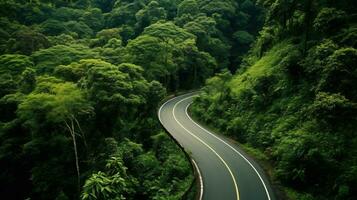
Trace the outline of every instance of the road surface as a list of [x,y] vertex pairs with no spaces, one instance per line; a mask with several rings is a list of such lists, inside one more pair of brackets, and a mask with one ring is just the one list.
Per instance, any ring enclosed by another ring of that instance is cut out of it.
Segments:
[[198,93],[190,93],[172,99],[163,104],[160,108],[158,113],[160,121],[165,128],[191,156],[199,170],[200,181],[203,187],[200,190],[200,199],[209,200],[275,200],[275,197],[264,173],[260,167],[234,144],[226,139],[207,130],[193,120],[186,111],[192,102],[194,97]]

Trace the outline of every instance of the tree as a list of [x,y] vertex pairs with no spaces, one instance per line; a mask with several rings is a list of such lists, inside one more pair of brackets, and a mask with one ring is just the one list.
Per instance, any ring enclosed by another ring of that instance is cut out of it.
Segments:
[[11,75],[7,74],[3,74],[1,75],[0,76],[0,97],[2,97],[8,94],[10,94],[16,92],[18,86],[16,82]]
[[217,38],[210,38],[208,42],[207,52],[209,52],[217,61],[217,63],[220,63],[219,66],[220,69],[223,69],[229,66],[229,50],[231,49],[231,45],[226,43],[221,40]]
[[323,126],[330,126],[330,124],[334,124],[335,127],[338,123],[342,123],[342,124],[346,121],[353,121],[357,120],[354,116],[357,110],[357,104],[353,103],[348,99],[340,94],[333,94],[322,92],[318,93],[314,102],[309,108],[309,112],[311,112],[311,116],[322,122]]
[[[31,131],[34,135],[35,138],[47,138],[43,134],[43,130],[55,131],[56,125],[61,126],[70,133],[72,139],[75,161],[75,166],[77,174],[77,187],[79,193],[80,181],[80,172],[79,159],[76,135],[80,134],[85,143],[85,138],[83,134],[79,120],[80,117],[84,115],[92,115],[93,110],[88,101],[86,101],[82,92],[72,83],[64,83],[54,79],[43,78],[39,80],[38,85],[34,91],[24,99],[22,103],[20,104],[17,112],[20,119],[24,121],[24,123]],[[53,82],[48,82],[49,79]]]
[[46,73],[52,73],[56,66],[63,65],[67,65],[73,62],[78,61],[82,59],[89,58],[94,58],[98,57],[98,54],[87,47],[86,46],[74,44],[69,46],[60,45],[54,46],[50,48],[38,51],[31,55],[32,58],[35,64],[35,68],[39,74]]
[[36,71],[31,68],[26,68],[23,72],[21,76],[21,78],[19,83],[21,92],[25,93],[23,94],[28,94],[34,90],[36,85]]
[[98,32],[97,31],[96,38],[94,39],[92,39],[91,46],[103,46],[108,43],[108,41],[112,39],[116,39],[121,40],[121,38],[120,34],[122,30],[119,28],[114,28],[110,29],[104,29]]
[[147,95],[147,106],[149,111],[151,109],[154,114],[156,112],[156,109],[154,109],[155,106],[153,105],[158,105],[162,99],[166,96],[166,89],[157,81],[153,81],[149,83],[151,84],[150,85],[148,90],[149,92]]
[[159,7],[159,3],[156,1],[150,1],[150,2],[147,6],[140,10],[135,14],[137,22],[136,27],[138,33],[141,33],[144,28],[160,20],[165,20],[167,16],[165,9],[161,7]]
[[235,32],[233,36],[236,41],[240,44],[244,45],[248,45],[252,43],[254,40],[254,36],[253,36],[249,33],[245,31],[238,31],[236,32]]
[[54,19],[47,19],[47,20],[40,24],[40,29],[41,33],[45,34],[46,35],[52,36],[59,35],[66,32],[66,27],[64,23],[64,22]]
[[136,39],[129,42],[126,48],[126,53],[124,56],[124,60],[127,62],[132,63],[143,66],[146,72],[145,77],[150,80],[155,80],[165,81],[164,78],[176,67],[172,61],[172,43],[167,44],[163,42],[158,38],[146,35],[144,35],[136,38]]
[[200,8],[203,12],[209,14],[207,15],[211,16],[216,13],[216,14],[220,14],[223,18],[228,19],[234,17],[235,11],[235,10],[237,7],[237,2],[235,1],[227,0],[223,1],[217,0],[209,1],[211,0],[200,0],[199,3]]
[[218,93],[224,96],[225,95],[220,93],[223,93],[226,89],[227,85],[231,79],[232,78],[232,74],[227,70],[222,70],[222,72],[217,74],[216,76],[211,78],[207,80],[205,90],[206,91],[209,93]]
[[102,12],[106,13],[111,11],[116,1],[114,0],[93,0],[94,4],[98,6],[95,7],[99,7],[102,11]]
[[17,91],[19,84],[21,88],[22,86],[21,79],[26,68],[29,68],[33,66],[33,62],[31,60],[28,56],[13,54],[5,54],[0,56],[0,98],[8,94],[14,93]]
[[134,26],[136,22],[136,18],[134,14],[135,14],[144,7],[144,4],[140,1],[117,1],[114,5],[114,6],[113,10],[109,14],[107,23],[110,28],[117,27],[124,25]]
[[337,31],[344,25],[344,21],[346,18],[346,14],[344,11],[338,10],[334,8],[323,8],[318,14],[313,23],[314,25],[315,30],[321,31],[325,34],[332,34]]
[[22,55],[16,54],[5,54],[0,56],[0,74],[6,74],[14,76],[19,76],[26,68],[30,68],[34,66],[34,64],[31,59],[30,57]]
[[357,77],[356,70],[353,66],[357,61],[357,50],[353,48],[342,48],[337,50],[331,55],[327,58],[326,62],[326,66],[324,68],[322,72],[322,76],[319,83],[319,90],[333,92],[340,92],[350,99],[355,99],[357,94],[357,90],[354,89],[353,85],[357,84],[356,80]]
[[142,35],[148,35],[163,40],[171,39],[172,40],[176,43],[180,43],[188,39],[195,39],[194,35],[179,27],[174,24],[175,23],[169,22],[165,22],[161,21],[154,24],[153,24],[145,29]]
[[81,195],[81,200],[103,200],[108,199],[123,200],[133,192],[132,188],[137,184],[135,178],[128,175],[127,172],[127,167],[125,167],[123,161],[119,155],[112,155],[107,161],[105,167],[105,172],[98,171],[98,172],[92,174],[86,181],[83,187],[83,191]]
[[91,8],[84,12],[80,19],[82,21],[92,29],[92,30],[97,31],[102,29],[104,25],[104,18],[101,10],[97,8]]
[[31,55],[33,52],[43,48],[47,48],[50,46],[48,40],[45,35],[42,34],[32,30],[27,29],[23,29],[17,31],[11,35],[11,38],[8,42],[8,51],[11,52],[15,52],[27,55]]
[[70,7],[60,7],[57,9],[55,9],[52,15],[53,19],[58,20],[64,22],[68,21],[72,21],[77,20],[82,17],[85,11],[86,10],[72,8]]
[[188,40],[180,45],[180,50],[182,53],[183,58],[179,64],[179,83],[183,88],[194,87],[200,86],[208,77],[212,75],[217,68],[217,63],[215,59],[208,53],[201,51],[197,48],[194,40]]
[[290,1],[291,0],[279,0],[275,1],[267,0],[261,0],[257,2],[266,7],[268,7],[268,13],[267,20],[274,20],[278,22],[285,30],[287,27],[288,20],[290,20],[294,14],[294,13],[297,8],[298,1],[294,0]]
[[48,38],[51,44],[51,46],[62,45],[72,45],[77,43],[74,37],[68,34],[59,34],[61,35],[53,36],[49,36]]
[[83,22],[73,21],[67,21],[69,22],[64,22],[65,30],[66,33],[74,33],[80,38],[88,38],[92,36],[93,35],[93,31],[88,25]]
[[208,17],[204,15],[198,15],[195,20],[191,21],[184,25],[184,29],[191,33],[195,35],[197,39],[197,47],[201,50],[207,52],[216,59],[219,64],[219,68],[224,68],[228,66],[230,53],[229,52],[231,45],[223,38],[221,33],[216,27],[217,23],[215,19],[211,17]]
[[184,15],[184,14],[188,14],[194,16],[198,14],[199,12],[199,8],[196,0],[184,0],[178,5],[177,10],[177,16],[180,17]]
[[125,180],[118,175],[116,175],[109,177],[104,173],[102,172],[97,172],[96,174],[92,174],[91,176],[85,183],[81,199],[84,200],[103,200],[108,199],[123,200],[126,198],[122,195],[122,191],[126,185]]
[[196,19],[184,25],[184,29],[193,34],[197,37],[197,42],[199,47],[203,49],[207,49],[207,41],[212,37],[219,35],[219,31],[216,27],[216,22],[213,18],[205,16],[206,15],[199,15]]
[[[202,52],[198,53],[198,49],[196,48],[195,37],[194,35],[179,27],[170,22],[158,22],[146,28],[142,35],[127,44],[124,60],[143,66],[146,72],[146,77],[150,80],[156,79],[162,83],[170,90],[177,90],[180,86],[178,73],[186,73],[195,68],[194,64],[189,64],[191,61],[185,62],[185,59],[195,59],[185,55],[191,54],[195,56],[200,55],[197,60],[204,58],[208,60],[211,58]],[[204,71],[212,66],[211,64],[201,70]],[[148,59],[152,62],[147,63]],[[190,52],[197,52],[197,54],[192,53]],[[200,70],[200,67],[196,68]],[[207,62],[211,63],[211,61]]]
[[[145,95],[148,93],[149,83],[140,76],[133,76],[141,72],[141,68],[137,66],[129,64],[122,64],[121,68],[129,73],[121,72],[119,67],[101,60],[90,59],[88,60],[84,60],[79,63],[80,65],[84,65],[86,72],[85,76],[79,85],[87,91],[89,100],[95,104],[96,122],[98,129],[108,136],[112,136],[114,128],[120,127],[126,124],[121,124],[127,121],[129,121],[136,117],[137,111],[138,108],[146,103]],[[125,115],[125,120],[119,117]]]

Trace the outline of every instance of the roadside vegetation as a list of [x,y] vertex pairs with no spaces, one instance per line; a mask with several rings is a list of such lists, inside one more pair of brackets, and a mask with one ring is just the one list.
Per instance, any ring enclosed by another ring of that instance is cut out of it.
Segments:
[[290,199],[336,199],[351,200],[357,197],[356,185],[357,181],[357,92],[356,87],[357,83],[356,8],[352,1],[320,1],[316,0],[298,1],[281,1],[261,0],[256,2],[267,10],[265,24],[242,63],[237,73],[233,74],[227,70],[221,72],[212,78],[208,79],[201,95],[195,101],[192,108],[192,113],[205,123],[217,128],[225,135],[257,149],[265,154],[273,166],[273,178],[281,183],[286,188],[286,192]]

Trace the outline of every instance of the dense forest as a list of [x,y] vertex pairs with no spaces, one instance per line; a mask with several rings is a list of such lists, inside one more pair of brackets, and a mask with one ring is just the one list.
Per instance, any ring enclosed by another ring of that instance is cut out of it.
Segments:
[[207,81],[201,96],[195,100],[191,112],[203,122],[245,145],[258,150],[261,158],[269,161],[272,165],[272,179],[284,185],[288,198],[302,200],[323,199],[353,200],[357,198],[357,56],[357,9],[356,2],[352,0],[258,0],[257,4],[263,7],[265,12],[264,24],[248,53],[242,57],[240,66],[235,74],[226,69]]
[[[6,199],[54,199],[58,200],[75,199],[89,200],[120,199],[181,199],[189,189],[194,178],[190,163],[178,146],[162,130],[156,115],[158,105],[169,93],[200,87],[206,79],[225,69],[235,72],[242,63],[247,63],[244,54],[249,50],[264,22],[264,6],[256,6],[254,1],[247,0],[59,0],[0,0],[0,196]],[[327,101],[353,116],[352,87],[348,95],[323,93],[320,97],[322,102]],[[321,50],[322,54],[335,55],[329,59],[353,64],[354,60],[343,60],[348,55],[355,55],[352,48],[342,49],[330,39],[315,48],[329,47],[327,51]],[[324,24],[345,22],[344,17],[352,11],[330,8],[321,13],[321,27],[327,28]],[[267,26],[257,44],[263,47],[262,54],[274,45],[276,28]],[[348,173],[356,173],[356,168],[346,168],[340,180],[344,183],[343,188],[334,188],[331,193],[337,190],[350,194],[352,181]],[[340,151],[347,147],[347,137],[352,138],[352,125],[340,137],[334,133],[334,141],[341,145]],[[345,45],[353,42],[354,31],[352,26],[345,34],[336,36],[338,41],[342,37]],[[314,114],[324,116],[318,109],[324,109],[316,102]],[[352,81],[338,85],[336,89],[351,87]],[[309,72],[311,76],[324,68],[317,67]],[[292,48],[292,40],[286,39],[284,44]],[[338,76],[346,76],[342,65]],[[311,63],[318,54],[309,54]],[[285,32],[296,27],[289,24]],[[301,15],[294,23],[300,22]],[[328,165],[325,170],[333,170]],[[340,157],[344,162],[348,158]]]

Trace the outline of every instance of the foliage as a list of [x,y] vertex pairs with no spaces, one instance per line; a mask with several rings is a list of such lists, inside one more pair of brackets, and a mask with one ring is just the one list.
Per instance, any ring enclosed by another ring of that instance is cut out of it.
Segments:
[[99,172],[95,174],[92,174],[90,178],[88,179],[83,187],[84,187],[82,196],[81,200],[101,200],[108,199],[123,200],[125,199],[123,195],[122,194],[125,189],[126,185],[124,179],[120,177],[119,173],[109,177],[105,173],[101,172]]
[[318,14],[315,20],[314,21],[314,28],[325,33],[333,33],[333,32],[344,24],[344,21],[346,18],[345,14],[346,15],[344,11],[337,10],[334,8],[323,8]]
[[72,45],[68,46],[60,45],[56,45],[58,46],[54,46],[47,49],[41,50],[36,52],[31,56],[35,64],[35,66],[36,70],[40,73],[52,73],[55,67],[59,65],[64,65],[69,64],[73,62],[78,61],[85,58],[93,58],[97,57],[97,53],[85,46],[81,45]]
[[[0,168],[1,195],[20,199],[181,199],[192,183],[192,174],[189,162],[172,140],[163,133],[156,118],[157,106],[168,92],[201,87],[207,78],[227,67],[235,71],[258,32],[263,21],[261,8],[254,5],[253,1],[161,0],[150,1],[136,0],[62,0],[40,1],[11,0],[0,2]],[[239,119],[229,127],[238,131]],[[232,75],[226,70],[221,78]],[[354,35],[344,39],[348,43]]]
[[[274,167],[274,180],[279,181],[287,188],[287,195],[292,199],[354,199],[357,194],[353,188],[355,183],[354,171],[357,161],[355,146],[357,112],[356,107],[356,93],[354,85],[356,85],[356,52],[355,45],[350,39],[354,37],[355,19],[347,17],[356,14],[356,10],[349,2],[317,1],[279,1],[261,0],[257,3],[266,8],[267,14],[266,22],[258,38],[252,45],[250,52],[242,58],[243,64],[240,70],[234,76],[228,76],[221,72],[207,81],[202,93],[195,101],[192,108],[192,113],[205,122],[217,128],[223,133],[230,137],[264,152],[266,157],[270,160]],[[248,38],[245,32],[235,32],[235,38],[237,42],[241,42]]]

